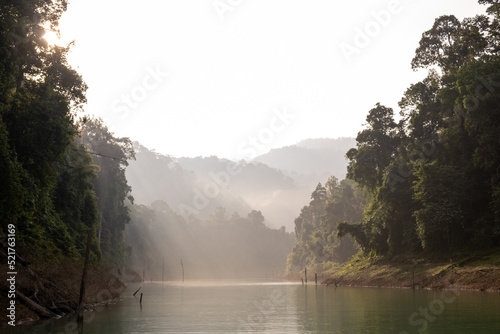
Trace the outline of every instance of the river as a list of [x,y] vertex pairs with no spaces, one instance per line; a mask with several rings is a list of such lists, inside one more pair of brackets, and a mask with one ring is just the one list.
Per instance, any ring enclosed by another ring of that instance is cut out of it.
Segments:
[[[344,334],[369,333],[384,333],[407,334],[419,333],[438,334],[446,333],[461,334],[485,334],[500,333],[500,294],[481,292],[409,290],[401,289],[330,287],[284,283],[201,282],[157,283],[144,283],[139,293],[134,298],[132,294],[140,285],[131,285],[120,302],[85,314],[86,319],[83,326],[83,334],[156,333],[313,333],[340,333]],[[42,333],[63,334],[78,333],[74,317],[45,321],[33,326],[17,327],[14,333]],[[142,307],[139,301],[141,291],[143,295]]]

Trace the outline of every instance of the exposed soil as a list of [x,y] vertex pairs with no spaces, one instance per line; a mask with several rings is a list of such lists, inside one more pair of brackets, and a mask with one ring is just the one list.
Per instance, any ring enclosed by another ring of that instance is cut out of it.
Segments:
[[[46,263],[40,264],[41,260],[31,259],[27,257],[16,262],[17,275],[15,275],[15,292],[22,294],[15,297],[15,321],[16,325],[24,324],[46,318],[59,317],[76,312],[78,304],[83,267],[83,263],[76,263],[66,260],[55,263]],[[103,264],[89,267],[87,275],[84,303],[85,310],[92,310],[99,305],[105,305],[119,298],[121,293],[126,289],[126,283],[142,279],[135,272],[121,270]],[[0,304],[5,311],[4,305],[8,305],[12,299],[8,298],[9,286],[7,280],[7,274],[4,269],[0,274]],[[0,312],[0,328],[8,325],[7,312]],[[23,296],[29,299],[23,301]]]
[[329,278],[321,283],[325,285],[369,287],[387,287],[429,289],[452,289],[500,292],[500,255],[491,255],[486,257],[471,258],[457,262],[437,263],[424,262],[402,263],[392,263],[382,260],[370,262],[354,261],[332,274]]

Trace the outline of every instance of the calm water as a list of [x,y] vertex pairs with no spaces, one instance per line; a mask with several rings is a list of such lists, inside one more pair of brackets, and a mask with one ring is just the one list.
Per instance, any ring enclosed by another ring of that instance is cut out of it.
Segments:
[[[384,333],[409,334],[418,333],[489,334],[500,333],[500,294],[492,293],[440,291],[419,291],[395,289],[314,287],[282,283],[187,283],[145,283],[140,291],[144,294],[141,309],[138,296],[131,296],[138,286],[130,286],[119,303],[100,310],[94,314],[86,313],[87,320],[84,324],[83,333],[89,334],[140,333],[346,333]],[[64,319],[22,328],[17,327],[15,333],[78,333],[73,319]]]

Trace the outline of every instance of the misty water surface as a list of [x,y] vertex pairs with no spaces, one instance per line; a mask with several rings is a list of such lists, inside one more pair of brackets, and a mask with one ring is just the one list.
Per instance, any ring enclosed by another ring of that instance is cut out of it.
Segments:
[[[97,312],[94,316],[86,312],[87,320],[92,319],[84,324],[83,333],[95,334],[134,333],[323,333],[429,333],[433,334],[450,333],[485,334],[497,333],[500,329],[500,295],[493,293],[427,291],[392,289],[357,288],[341,288],[284,283],[240,283],[188,282],[183,283],[147,283],[142,286],[143,298],[142,309],[139,303],[139,295],[131,297],[137,286],[132,286],[124,293],[123,301]],[[77,333],[73,319],[54,320],[27,328],[18,327],[16,333]]]

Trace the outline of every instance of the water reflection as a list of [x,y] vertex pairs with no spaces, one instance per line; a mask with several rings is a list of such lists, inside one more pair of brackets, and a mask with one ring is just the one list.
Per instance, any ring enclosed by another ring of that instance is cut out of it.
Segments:
[[[309,285],[277,283],[219,282],[187,282],[183,283],[148,283],[143,285],[142,290],[144,296],[141,309],[138,297],[130,296],[139,286],[130,287],[119,304],[104,308],[96,313],[87,313],[83,329],[84,334],[145,333],[347,333],[400,333],[411,334],[423,331],[430,334],[453,333],[481,334],[498,332],[500,328],[500,296],[496,294],[463,292],[456,294],[452,292],[388,289],[358,288],[338,288]],[[74,317],[63,320],[44,322],[33,327],[16,328],[15,333],[78,333]]]

